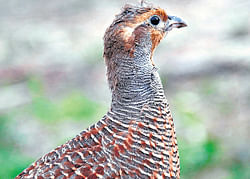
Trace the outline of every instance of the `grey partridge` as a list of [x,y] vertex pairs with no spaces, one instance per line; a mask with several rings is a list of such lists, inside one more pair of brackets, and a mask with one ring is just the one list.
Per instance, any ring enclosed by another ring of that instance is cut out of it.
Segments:
[[71,140],[48,153],[39,159],[17,176],[16,179],[25,178],[35,178],[39,179],[48,178],[55,178],[60,179],[69,178],[73,178],[77,179],[84,178],[92,179],[97,178],[136,178],[140,179],[153,178],[167,178],[176,179],[180,178],[180,166],[177,142],[173,119],[164,93],[162,84],[152,59],[153,53],[156,47],[168,32],[174,28],[186,27],[186,25],[180,18],[168,15],[164,9],[158,8],[151,5],[125,5],[120,14],[116,15],[114,21],[107,29],[104,36],[104,57],[107,68],[107,76],[112,95],[111,108],[102,119],[82,132]]

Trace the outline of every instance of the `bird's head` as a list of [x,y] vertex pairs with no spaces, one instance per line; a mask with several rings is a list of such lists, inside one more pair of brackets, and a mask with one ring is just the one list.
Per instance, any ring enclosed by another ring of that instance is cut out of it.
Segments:
[[172,16],[168,15],[164,9],[154,7],[150,6],[141,6],[125,5],[120,14],[118,14],[113,22],[106,31],[104,38],[104,57],[112,58],[114,54],[112,53],[118,54],[121,49],[124,55],[124,52],[129,52],[130,57],[133,57],[135,50],[135,46],[143,46],[148,45],[148,41],[150,41],[151,51],[151,57],[156,47],[159,43],[164,37],[166,33],[174,28],[179,28],[187,26],[186,23],[176,16]]
[[152,56],[154,51],[157,46],[167,33],[174,28],[179,28],[187,26],[186,23],[177,17],[168,15],[164,9],[158,8],[151,5],[143,6],[125,5],[120,14],[116,15],[116,17],[112,23],[107,29],[104,36],[104,56],[108,70],[109,74],[111,69],[112,71],[119,62],[117,59],[122,59],[126,58],[137,59],[138,55],[139,56],[147,55],[143,58],[150,59],[152,65],[154,65],[152,60]]

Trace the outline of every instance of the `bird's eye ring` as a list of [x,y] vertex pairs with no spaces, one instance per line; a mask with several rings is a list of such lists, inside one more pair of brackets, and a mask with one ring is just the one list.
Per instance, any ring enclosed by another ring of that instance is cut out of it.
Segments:
[[152,16],[150,19],[150,23],[153,25],[158,25],[160,22],[160,18],[156,15]]

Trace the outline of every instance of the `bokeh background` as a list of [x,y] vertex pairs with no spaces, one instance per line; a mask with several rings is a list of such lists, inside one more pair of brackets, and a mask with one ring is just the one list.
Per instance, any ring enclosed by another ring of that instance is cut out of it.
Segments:
[[[72,138],[88,126],[101,118],[106,112],[109,107],[111,95],[106,81],[104,61],[102,57],[103,47],[103,42],[102,38],[106,28],[124,4],[128,2],[137,3],[137,1],[97,0],[35,0],[27,0],[23,1],[13,0],[4,1],[0,0],[0,169],[0,179],[6,179],[13,178],[31,163],[50,150]],[[153,4],[165,8],[169,14],[181,17],[189,24],[188,28],[178,29],[171,31],[155,52],[154,59],[159,71],[174,117],[177,132],[181,161],[181,174],[183,179],[250,179],[250,173],[250,37],[250,1],[246,0],[170,0],[166,1],[152,0]]]

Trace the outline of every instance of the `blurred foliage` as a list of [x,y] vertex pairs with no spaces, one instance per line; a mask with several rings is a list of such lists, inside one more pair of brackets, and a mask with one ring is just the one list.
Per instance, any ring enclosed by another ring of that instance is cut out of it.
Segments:
[[[208,80],[204,80],[200,86],[196,86],[198,91],[184,91],[176,93],[173,101],[175,109],[175,117],[182,120],[180,125],[182,130],[177,132],[177,137],[179,133],[178,144],[180,155],[181,170],[181,174],[182,178],[187,179],[197,179],[205,177],[200,175],[205,171],[205,175],[207,175],[207,170],[214,170],[218,168],[225,171],[226,175],[225,177],[218,176],[218,179],[246,179],[250,177],[250,168],[247,163],[231,156],[225,159],[226,154],[231,152],[222,146],[222,141],[218,138],[210,133],[205,126],[204,117],[199,114],[200,108],[193,108],[195,107],[189,104],[195,104],[209,96],[213,94],[214,96],[216,89],[216,84]],[[222,113],[228,113],[226,112],[232,108],[227,107],[223,107],[223,103],[218,107],[219,109],[223,108]],[[225,103],[226,106],[228,103]]]
[[241,162],[236,161],[230,166],[231,174],[232,174],[230,179],[246,179],[250,178],[250,167],[249,163],[245,164],[244,164]]
[[8,129],[8,125],[9,120],[8,116],[2,115],[0,115],[0,167],[1,165],[0,174],[0,178],[6,179],[13,178],[19,173],[23,170],[24,166],[26,166],[32,162],[32,160],[27,156],[22,155],[22,153],[15,147],[15,143],[11,136],[10,135]]
[[218,144],[216,140],[210,139],[205,141],[204,141],[200,144],[193,145],[181,140],[179,140],[179,145],[181,164],[181,175],[186,178],[194,178],[196,175],[198,173],[203,169],[216,162],[219,152],[219,148]]
[[55,122],[59,120],[69,119],[76,120],[86,120],[90,121],[95,120],[96,114],[104,113],[105,109],[104,107],[90,100],[80,92],[76,91],[69,94],[64,97],[58,101],[53,101],[46,97],[41,80],[33,77],[29,80],[28,85],[30,89],[32,96],[32,102],[29,106],[30,112],[43,121],[48,122]]

